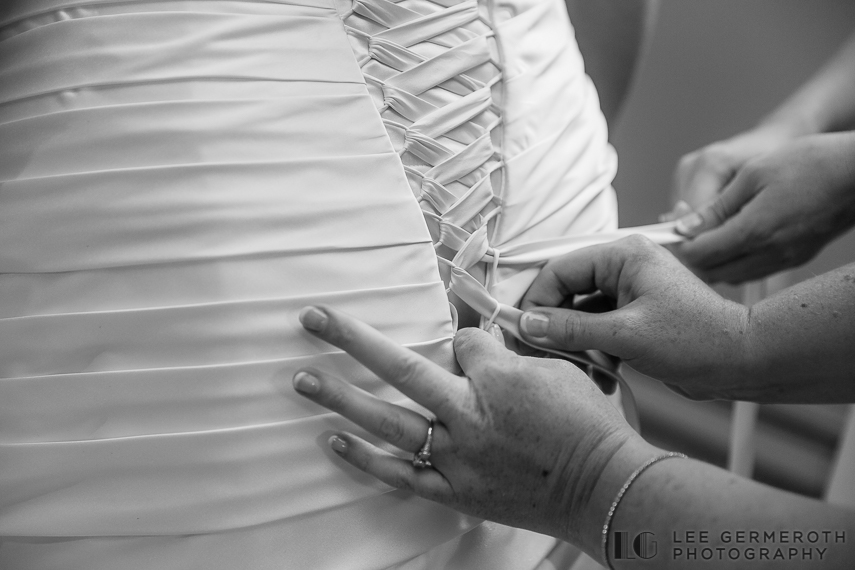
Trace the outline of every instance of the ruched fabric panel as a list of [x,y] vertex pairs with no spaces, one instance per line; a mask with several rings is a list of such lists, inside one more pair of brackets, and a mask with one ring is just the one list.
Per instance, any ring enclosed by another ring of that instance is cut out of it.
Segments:
[[294,394],[289,379],[303,365],[327,369],[390,401],[415,406],[343,354],[300,330],[296,315],[306,303],[328,303],[349,311],[448,369],[453,365],[451,318],[430,238],[398,157],[378,117],[335,10],[326,2],[28,0],[5,3],[0,12],[0,137],[13,142],[0,150],[0,479],[0,567],[20,569],[283,568],[381,568],[415,564],[437,567],[492,543],[476,539],[491,533],[517,537],[516,531],[478,521],[384,486],[333,457],[325,444],[331,430],[348,427],[347,422]]
[[[447,287],[482,316],[482,327],[497,323],[514,335],[519,315],[513,306],[545,257],[618,236],[589,234],[614,228],[616,210],[610,184],[616,166],[592,84],[587,78],[559,0],[9,0],[0,10],[0,139],[16,142],[0,148],[0,392],[0,537],[0,567],[28,569],[273,568],[532,569],[565,546],[548,537],[479,521],[382,485],[331,456],[325,438],[348,422],[293,394],[289,380],[300,366],[322,367],[389,401],[419,408],[344,355],[300,330],[296,315],[306,303],[330,303],[351,313],[448,369],[453,366]],[[676,239],[669,226],[644,229],[661,242]]]
[[[606,127],[592,82],[587,76],[560,0],[473,1],[469,0],[413,0],[396,4],[385,0],[344,0],[338,4],[353,50],[394,147],[401,157],[411,187],[422,208],[440,261],[441,274],[454,300],[479,314],[481,327],[492,327],[501,310],[507,312],[518,302],[537,269],[556,251],[555,240],[570,239],[566,246],[573,249],[572,239],[615,229],[617,223],[615,197],[610,185],[616,170],[615,153],[608,143]],[[479,287],[467,286],[462,272],[468,273]],[[502,318],[506,331],[516,334],[508,319]],[[525,264],[516,251],[527,251]]]

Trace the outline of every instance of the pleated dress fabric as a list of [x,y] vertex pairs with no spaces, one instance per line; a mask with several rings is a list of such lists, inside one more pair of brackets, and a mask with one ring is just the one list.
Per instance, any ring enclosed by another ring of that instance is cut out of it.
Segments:
[[[331,431],[354,427],[294,394],[289,385],[294,371],[306,365],[328,370],[383,398],[415,407],[348,357],[303,332],[296,318],[304,304],[325,303],[341,308],[449,369],[452,365],[453,312],[446,297],[448,263],[430,221],[448,222],[413,185],[436,165],[407,158],[367,72],[359,41],[383,30],[353,23],[353,6],[322,0],[279,1],[199,0],[10,0],[0,10],[0,569],[227,569],[536,568],[556,547],[555,539],[480,521],[383,485],[336,459],[325,444]],[[491,144],[476,168],[439,181],[455,193],[460,179],[490,185],[491,196],[459,229],[469,234],[489,230],[492,248],[571,233],[585,234],[615,227],[614,154],[559,0],[522,0],[492,5],[372,0],[364,11],[414,12],[413,21],[441,10],[473,10],[482,20],[473,31],[447,35],[446,50],[479,37],[489,38],[490,59],[459,95],[487,88],[491,102],[453,128],[466,136],[458,145],[433,132],[451,155],[428,143],[440,163],[464,152],[473,123]],[[488,285],[496,297],[513,304],[533,273],[473,258],[463,267]],[[398,117],[405,131],[414,121]]]

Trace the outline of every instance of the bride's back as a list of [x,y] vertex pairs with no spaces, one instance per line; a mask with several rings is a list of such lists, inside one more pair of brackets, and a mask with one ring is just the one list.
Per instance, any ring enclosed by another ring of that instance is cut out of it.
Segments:
[[[554,546],[554,539],[480,522],[378,484],[328,456],[324,433],[342,424],[290,392],[290,377],[306,364],[332,370],[388,400],[401,398],[350,360],[300,331],[296,315],[304,304],[323,302],[344,309],[438,362],[451,367],[452,321],[428,225],[452,222],[410,187],[431,165],[408,160],[362,70],[358,45],[342,24],[342,13],[328,2],[26,0],[7,4],[0,26],[0,310],[0,537],[0,565],[4,568],[351,568],[477,566],[496,568],[531,568]],[[500,49],[498,90],[505,95],[490,108],[494,167],[487,172],[496,198],[458,226],[471,235],[484,224],[494,246],[614,225],[615,211],[609,184],[615,169],[595,97],[577,54],[561,55],[573,36],[553,23],[561,5],[550,1],[492,6]],[[496,296],[511,302],[528,277],[503,268],[490,276]],[[397,8],[459,9],[462,3],[403,0]],[[565,43],[553,48],[539,42],[536,29],[560,35]],[[481,277],[492,270],[479,262],[466,268]],[[396,11],[381,0],[372,0],[366,9]],[[563,93],[568,107],[544,109]]]

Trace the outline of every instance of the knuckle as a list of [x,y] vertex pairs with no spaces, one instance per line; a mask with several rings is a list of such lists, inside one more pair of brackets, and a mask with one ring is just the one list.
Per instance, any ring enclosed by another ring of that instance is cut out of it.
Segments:
[[392,486],[402,490],[409,491],[413,491],[413,484],[410,473],[403,468],[399,468],[392,474],[390,483]]
[[351,452],[347,454],[347,460],[356,467],[362,471],[371,472],[372,464],[370,456],[363,452]]
[[418,381],[419,373],[419,363],[413,356],[408,354],[404,357],[403,355],[393,370],[397,386],[403,387],[411,385]]
[[717,143],[715,143],[705,148],[700,155],[699,160],[703,165],[719,171],[729,166],[731,162],[731,154],[727,147]]
[[328,385],[326,390],[323,393],[323,399],[322,403],[329,408],[336,411],[342,410],[346,406],[347,400],[347,395],[342,385]]
[[384,417],[378,427],[379,435],[384,439],[390,443],[395,444],[399,443],[404,437],[404,429],[401,417],[397,414],[392,414]]
[[647,261],[659,256],[664,250],[645,236],[638,234],[634,234],[622,239],[622,245],[631,259],[638,261]]
[[652,250],[655,244],[648,238],[640,234],[634,234],[622,239],[624,240],[627,247],[631,249],[634,253]]
[[578,319],[568,315],[566,318],[561,319],[558,328],[558,335],[560,339],[569,344],[575,339],[579,337],[582,332],[581,327],[582,326]]
[[717,199],[706,208],[706,217],[709,221],[713,221],[717,225],[719,225],[725,221],[729,216],[729,212],[725,203],[721,200]]
[[477,329],[470,327],[458,329],[454,336],[453,345],[456,352],[466,351],[474,342]]

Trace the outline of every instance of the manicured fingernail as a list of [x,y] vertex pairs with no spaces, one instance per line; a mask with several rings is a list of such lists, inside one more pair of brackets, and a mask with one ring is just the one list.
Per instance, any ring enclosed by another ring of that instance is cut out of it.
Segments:
[[347,442],[338,436],[334,434],[328,441],[329,444],[332,450],[339,454],[344,454],[347,450]]
[[301,393],[311,395],[319,393],[320,386],[318,378],[304,371],[298,371],[293,378],[293,383],[294,389]]
[[690,234],[700,227],[702,225],[703,221],[702,217],[697,213],[693,212],[679,219],[676,224],[675,229],[680,233],[685,235]]
[[504,335],[503,335],[501,327],[494,323],[489,329],[489,332],[493,338],[497,340],[500,344],[505,345]]
[[328,322],[328,317],[324,312],[313,306],[308,306],[303,308],[299,316],[301,324],[307,329],[314,332],[323,332]]
[[527,312],[522,315],[520,324],[524,333],[531,337],[539,338],[543,338],[547,336],[549,324],[549,319],[542,314]]

